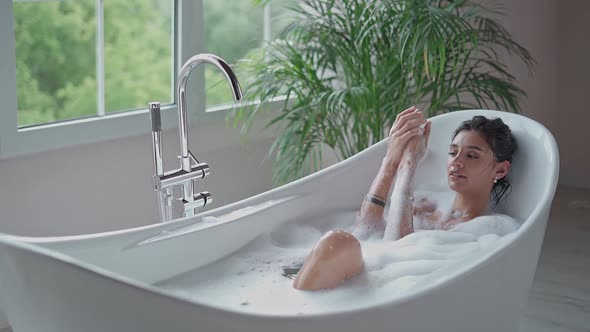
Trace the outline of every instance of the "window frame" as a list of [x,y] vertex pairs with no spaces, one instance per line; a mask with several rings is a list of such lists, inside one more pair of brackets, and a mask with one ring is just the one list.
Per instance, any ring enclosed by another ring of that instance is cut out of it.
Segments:
[[[140,135],[151,131],[148,108],[143,109],[103,115],[20,128],[17,119],[16,63],[13,9],[13,0],[0,0],[0,63],[0,160],[56,149]],[[162,106],[162,126],[164,130],[178,127],[176,77],[180,68],[191,56],[204,52],[204,42],[203,0],[176,0],[174,15],[174,53],[176,57],[172,72],[174,85],[173,92],[174,104]],[[223,122],[226,116],[226,111],[235,107],[234,104],[220,105],[206,109],[205,100],[205,85],[204,70],[200,67],[191,75],[188,85],[191,92],[187,96],[187,101],[190,125],[196,122],[205,125]],[[183,30],[191,33],[183,34]],[[269,34],[265,30],[265,36]]]

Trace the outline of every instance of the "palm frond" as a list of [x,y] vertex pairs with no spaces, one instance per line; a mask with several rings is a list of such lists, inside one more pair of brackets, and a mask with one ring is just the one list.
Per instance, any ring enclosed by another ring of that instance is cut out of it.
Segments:
[[332,148],[339,159],[345,159],[384,138],[397,113],[413,104],[427,106],[429,114],[458,110],[467,107],[494,108],[514,112],[520,111],[520,101],[527,94],[514,83],[515,78],[503,62],[506,55],[519,58],[533,75],[535,62],[530,52],[516,42],[497,19],[506,13],[500,3],[465,0],[444,1],[436,0],[299,0],[290,9],[297,19],[281,31],[277,40],[267,43],[240,64],[254,74],[244,92],[248,100],[260,103],[242,107],[231,115],[235,126],[242,122],[242,135],[247,133],[264,103],[284,94],[287,98],[278,111],[273,112],[267,127],[280,125],[281,131],[269,153],[275,160],[273,178],[277,184],[285,183],[321,169],[324,147]]

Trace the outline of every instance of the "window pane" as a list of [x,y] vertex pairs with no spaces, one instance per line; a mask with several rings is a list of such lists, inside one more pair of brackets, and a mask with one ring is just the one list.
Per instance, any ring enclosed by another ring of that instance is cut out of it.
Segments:
[[286,26],[293,21],[296,14],[288,8],[292,8],[296,4],[297,0],[271,0],[271,39],[275,39],[281,31]]
[[105,106],[106,112],[116,112],[147,107],[147,103],[151,101],[159,101],[163,104],[172,103],[173,99],[172,77],[173,69],[173,33],[172,26],[173,0],[104,0],[104,7]]
[[18,116],[18,126],[26,126],[92,115],[96,114],[96,29],[95,0],[68,1],[14,2],[15,40],[16,44]]
[[[205,46],[208,53],[216,54],[231,64],[233,68],[239,59],[244,58],[250,50],[261,46],[263,38],[263,17],[264,7],[254,5],[254,1],[246,0],[204,0]],[[222,73],[214,67],[206,66],[205,72],[207,107],[233,102],[232,93]],[[246,82],[244,75],[240,70],[236,70],[236,74],[242,85]]]

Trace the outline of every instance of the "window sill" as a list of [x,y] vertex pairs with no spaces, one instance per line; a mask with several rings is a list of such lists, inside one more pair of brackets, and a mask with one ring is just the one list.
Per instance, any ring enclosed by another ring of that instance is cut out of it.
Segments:
[[[146,134],[151,131],[149,113],[146,109],[128,112],[111,114],[101,117],[95,117],[61,122],[18,129],[16,133],[4,139],[1,143],[0,160],[13,158],[56,149],[77,146],[85,144],[101,142]],[[239,104],[228,104],[208,108],[205,113],[189,112],[189,126],[200,126],[223,125],[227,116],[227,112],[239,106]],[[177,105],[169,105],[162,108],[162,130],[176,129],[178,125]],[[276,99],[266,105],[271,114],[284,103],[285,97]],[[250,139],[255,140],[259,134],[263,138],[269,137],[268,133],[253,133]],[[263,115],[258,118],[263,121],[269,116]]]
[[[7,159],[20,156],[56,149],[134,136],[149,132],[150,128],[149,114],[147,110],[140,110],[108,115],[101,117],[93,117],[23,128],[18,130],[10,136],[5,138],[0,155],[0,159]],[[174,126],[174,122],[177,118],[175,104],[164,108],[162,115],[163,128],[170,128]]]

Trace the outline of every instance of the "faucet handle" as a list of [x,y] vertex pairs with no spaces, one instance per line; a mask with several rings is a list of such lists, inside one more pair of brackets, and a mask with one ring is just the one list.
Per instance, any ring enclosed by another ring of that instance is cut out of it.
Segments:
[[203,202],[203,207],[211,203],[212,203],[212,197],[210,193],[211,192],[206,191],[195,194],[194,197],[195,201],[200,200],[204,201]]
[[199,163],[198,161],[191,151],[189,149],[189,155],[191,162],[191,172],[199,171],[202,175],[201,178],[204,178],[210,174],[210,168],[208,164],[206,163]]
[[161,104],[158,102],[150,102],[149,104],[149,108],[150,116],[151,120],[152,132],[160,132],[161,130],[161,115],[160,110]]
[[204,178],[210,174],[210,168],[208,164],[206,163],[199,163],[191,166],[191,172],[199,172],[200,176],[201,175],[200,179]]
[[197,193],[193,195],[194,202],[188,202],[185,200],[183,200],[185,212],[186,211],[193,209],[199,209],[204,207],[212,202],[212,198],[211,194],[207,191]]

